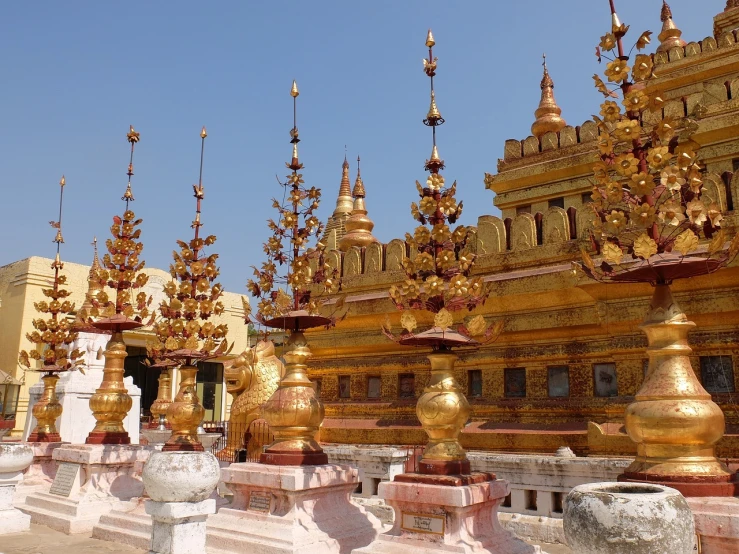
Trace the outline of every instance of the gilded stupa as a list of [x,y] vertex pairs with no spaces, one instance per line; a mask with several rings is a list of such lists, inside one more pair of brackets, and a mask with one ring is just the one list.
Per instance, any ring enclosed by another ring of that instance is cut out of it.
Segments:
[[339,243],[346,233],[347,230],[345,225],[353,210],[354,205],[349,175],[349,164],[345,156],[342,168],[342,175],[339,192],[336,202],[336,206],[332,215],[328,218],[325,228],[324,241],[330,249],[337,248]]
[[88,289],[85,295],[85,300],[76,315],[74,327],[75,325],[76,330],[97,333],[101,332],[90,325],[88,321],[90,313],[94,306],[93,302],[97,302],[99,294],[104,290],[104,284],[100,282],[99,275],[102,269],[99,260],[97,244],[97,240],[94,236],[93,243],[94,251],[93,260],[88,275]]
[[675,24],[672,18],[672,14],[670,6],[663,0],[663,4],[660,18],[663,23],[662,30],[658,36],[660,43],[656,52],[667,52],[674,47],[684,47],[687,43],[681,38],[682,32]]
[[357,175],[352,193],[354,199],[352,213],[345,223],[346,234],[339,240],[339,249],[345,252],[353,246],[361,247],[365,247],[374,242],[379,242],[372,234],[374,223],[369,217],[365,204],[366,191],[361,176],[359,164],[360,160],[359,155],[357,158]]
[[553,90],[554,86],[553,80],[549,74],[546,63],[546,58],[544,55],[543,70],[543,75],[540,86],[541,90],[541,97],[539,105],[535,112],[536,119],[531,128],[532,134],[538,138],[549,132],[558,132],[566,126],[566,122],[561,116],[562,111],[555,101]]

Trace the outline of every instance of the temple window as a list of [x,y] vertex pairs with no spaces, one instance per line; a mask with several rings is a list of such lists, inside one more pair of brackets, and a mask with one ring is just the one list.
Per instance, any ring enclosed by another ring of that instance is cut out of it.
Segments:
[[412,374],[401,374],[399,377],[399,398],[413,398],[415,395],[415,376]]
[[548,206],[549,208],[556,207],[564,209],[564,197],[557,197],[559,198],[554,198],[549,200],[548,202]]
[[593,201],[591,192],[586,192],[588,193],[582,193],[581,198],[581,200],[582,204],[586,204],[594,202]]
[[381,396],[381,378],[378,376],[369,376],[367,383],[367,399],[379,399]]
[[482,397],[482,370],[468,370],[468,396],[472,398],[477,398]]
[[569,373],[569,366],[552,366],[548,368],[548,397],[569,397],[570,392]]
[[594,392],[596,397],[613,397],[618,396],[618,387],[616,369],[616,363],[600,363],[593,365],[594,375]]
[[346,399],[350,398],[350,384],[351,378],[347,375],[339,376],[339,398]]
[[524,205],[522,206],[518,206],[516,209],[516,215],[518,215],[526,213],[531,214],[532,210],[531,205]]
[[701,380],[704,388],[710,393],[730,393],[735,392],[733,363],[731,356],[701,356],[700,360]]
[[525,368],[504,368],[504,393],[506,398],[526,398],[526,372]]

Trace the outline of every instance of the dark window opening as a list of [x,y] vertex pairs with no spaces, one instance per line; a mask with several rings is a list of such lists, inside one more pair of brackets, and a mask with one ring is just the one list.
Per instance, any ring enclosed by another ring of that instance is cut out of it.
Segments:
[[468,396],[474,398],[478,398],[482,396],[482,390],[483,386],[482,377],[482,370],[468,370]]
[[525,368],[504,368],[504,393],[506,398],[522,398],[526,397],[526,372]]

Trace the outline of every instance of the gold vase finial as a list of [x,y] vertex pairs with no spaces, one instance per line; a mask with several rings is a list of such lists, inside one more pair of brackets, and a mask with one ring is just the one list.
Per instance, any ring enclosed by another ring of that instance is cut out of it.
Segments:
[[543,76],[540,84],[541,92],[541,97],[539,105],[535,113],[536,119],[531,128],[532,134],[538,138],[549,132],[559,132],[566,124],[565,120],[560,116],[562,111],[555,101],[553,92],[554,84],[547,67],[546,62],[546,56],[543,54]]
[[433,36],[432,31],[431,29],[428,29],[425,45],[430,48],[432,48],[435,44],[435,40]]
[[298,88],[296,81],[297,80],[293,80],[290,92],[290,94],[293,98],[297,98],[300,94]]

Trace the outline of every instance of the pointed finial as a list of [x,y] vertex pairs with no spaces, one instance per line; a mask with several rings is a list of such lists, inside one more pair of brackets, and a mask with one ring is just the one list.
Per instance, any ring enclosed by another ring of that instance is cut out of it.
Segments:
[[543,58],[543,76],[540,84],[541,92],[541,96],[539,105],[535,112],[535,121],[532,125],[531,129],[534,136],[538,138],[549,132],[559,132],[566,124],[565,120],[561,117],[561,110],[555,101],[553,92],[554,82],[549,74],[546,62],[546,56],[544,53]]
[[428,31],[425,43],[427,47],[431,48],[435,45],[435,41],[431,29],[428,29]]
[[140,138],[140,133],[135,131],[133,126],[131,124],[129,129],[129,133],[127,133],[127,141],[133,144],[138,142]]
[[60,180],[59,185],[62,187],[64,187],[66,183],[65,177],[63,174]]
[[671,48],[684,46],[688,43],[681,38],[682,32],[675,24],[672,18],[673,17],[671,9],[665,0],[663,2],[660,18],[663,23],[662,30],[658,36],[660,43],[656,52],[668,52]]
[[290,94],[293,98],[297,98],[300,94],[295,80],[294,79],[292,85],[291,89]]
[[361,176],[360,163],[360,157],[358,154],[357,159],[357,176],[355,182],[353,191],[352,196],[356,198],[365,196],[365,190]]
[[91,277],[92,275],[92,271],[100,269],[99,259],[98,254],[97,239],[95,236],[92,243],[94,250],[93,262],[91,266]]
[[126,190],[121,199],[126,202],[126,206],[128,209],[128,203],[135,200],[132,191],[131,182],[131,178],[134,174],[133,160],[135,144],[139,142],[140,138],[140,133],[136,132],[131,124],[127,136],[127,140],[131,145],[130,158],[127,171],[128,181]]
[[205,139],[208,135],[207,134],[206,128],[207,127],[203,126],[200,134],[201,138]]

